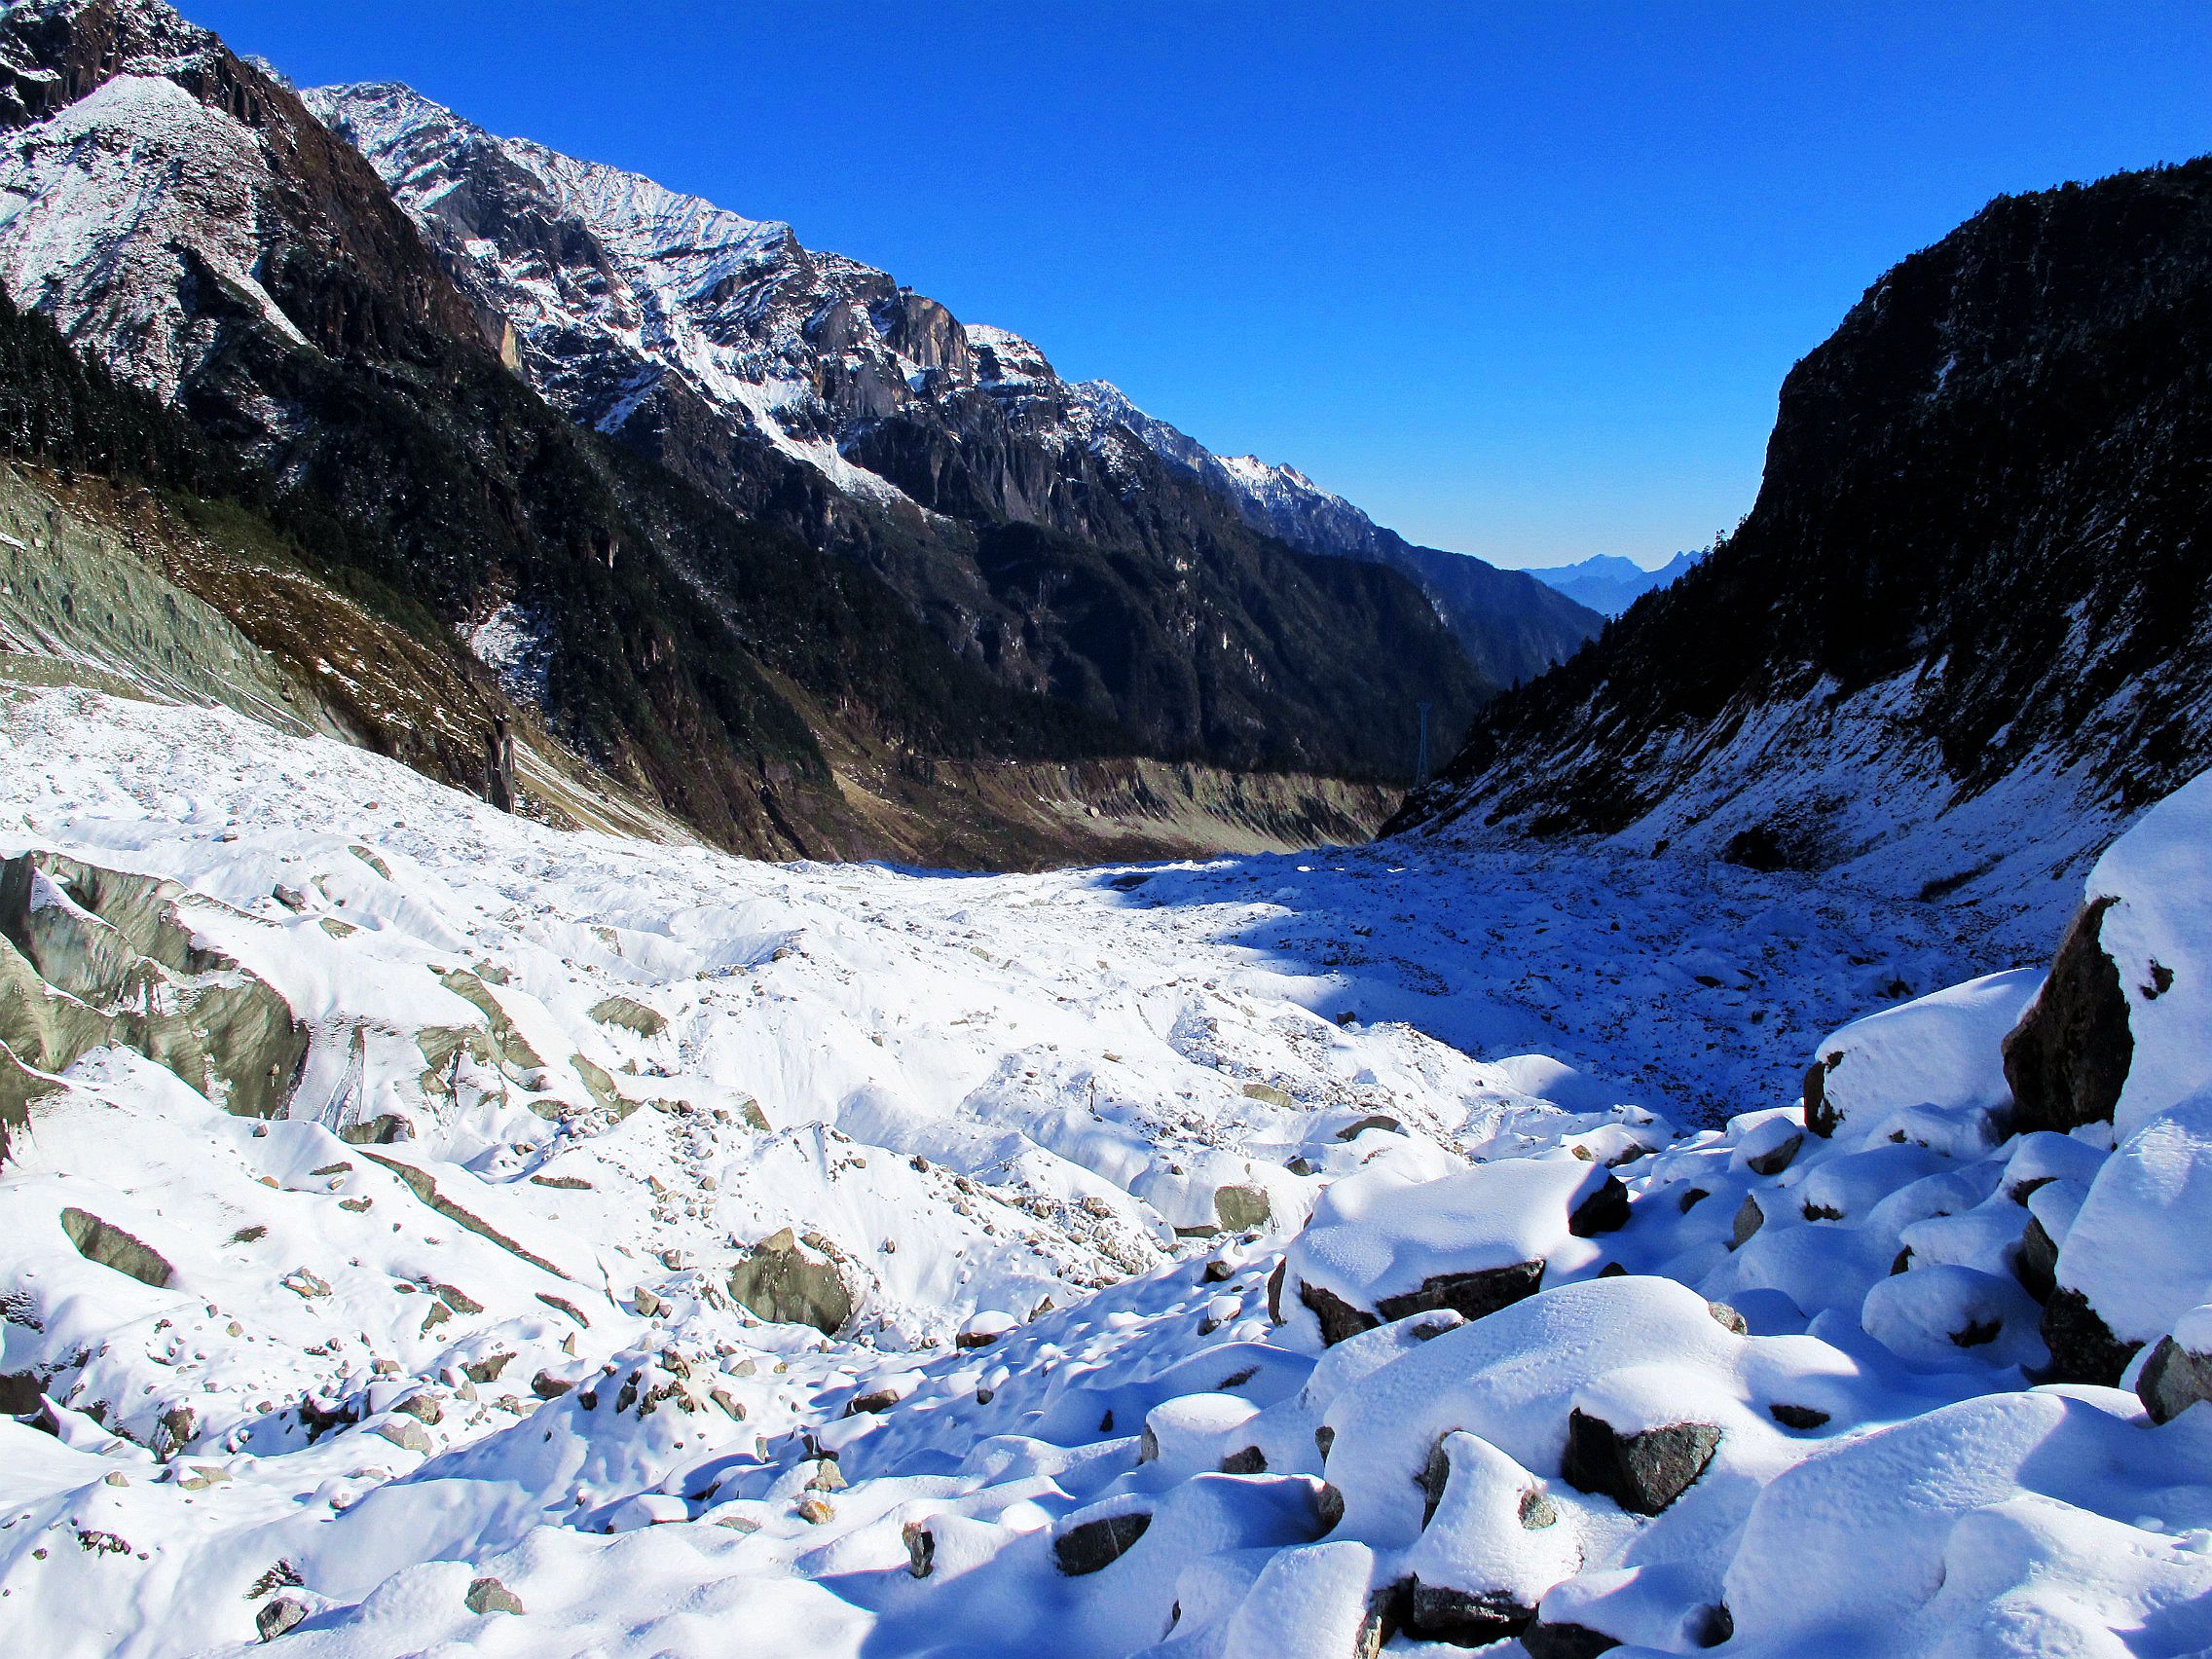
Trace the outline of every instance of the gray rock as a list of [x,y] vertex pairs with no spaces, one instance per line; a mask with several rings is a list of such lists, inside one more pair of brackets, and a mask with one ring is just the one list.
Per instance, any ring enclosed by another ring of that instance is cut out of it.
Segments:
[[902,1530],[903,1540],[908,1552],[910,1575],[917,1579],[929,1576],[933,1569],[936,1542],[934,1535],[923,1522],[907,1522]]
[[278,1595],[259,1609],[255,1617],[256,1630],[262,1642],[272,1641],[303,1622],[310,1614],[313,1608],[301,1598]]
[[1617,1640],[1601,1632],[1573,1623],[1547,1624],[1539,1621],[1529,1625],[1522,1633],[1521,1641],[1530,1659],[1593,1659],[1622,1645]]
[[2212,1356],[2185,1349],[2169,1335],[2160,1338],[2146,1360],[2137,1380],[2136,1392],[2155,1423],[2166,1423],[2196,1403],[2212,1399]]
[[1503,1591],[1473,1592],[1448,1586],[1426,1584],[1416,1577],[1404,1602],[1406,1629],[1424,1639],[1468,1647],[1480,1646],[1521,1634],[1534,1616],[1534,1610]]
[[789,1227],[754,1246],[746,1259],[729,1270],[728,1286],[731,1296],[763,1320],[810,1325],[827,1335],[834,1335],[851,1317],[855,1300],[833,1261],[824,1253],[807,1248]]
[[1324,1288],[1300,1282],[1298,1296],[1320,1324],[1325,1345],[1331,1346],[1378,1326],[1423,1313],[1449,1310],[1472,1321],[1535,1293],[1541,1286],[1546,1263],[1536,1259],[1502,1267],[1430,1276],[1413,1291],[1379,1299],[1373,1309],[1356,1307]]
[[1623,1435],[1603,1419],[1577,1409],[1570,1412],[1567,1448],[1562,1462],[1562,1477],[1580,1491],[1610,1497],[1626,1511],[1651,1516],[1663,1512],[1701,1475],[1720,1444],[1721,1432],[1716,1425],[1695,1422],[1675,1423]]
[[1840,1052],[1814,1061],[1804,1076],[1802,1094],[1802,1115],[1809,1131],[1823,1138],[1830,1138],[1841,1122],[1840,1113],[1826,1100],[1825,1085],[1827,1072],[1843,1058]]
[[1138,1510],[1094,1519],[1081,1523],[1054,1537],[1052,1545],[1055,1562],[1063,1575],[1078,1576],[1099,1571],[1129,1550],[1147,1531],[1153,1520],[1149,1512]]
[[521,1614],[526,1610],[519,1598],[497,1577],[486,1575],[473,1580],[466,1594],[465,1604],[472,1613],[485,1616],[493,1613]]
[[1240,1185],[1226,1185],[1216,1190],[1213,1199],[1216,1215],[1223,1230],[1234,1233],[1249,1232],[1262,1226],[1270,1219],[1271,1209],[1268,1194],[1260,1188]]
[[1632,1212],[1629,1192],[1618,1177],[1608,1174],[1598,1190],[1585,1198],[1570,1214],[1568,1226],[1572,1235],[1586,1237],[1618,1230],[1628,1223]]
[[2046,1304],[2056,1288],[2055,1275],[2059,1249],[2039,1219],[2031,1215],[2013,1257],[2013,1268],[2016,1278],[2036,1301]]
[[1754,1173],[1763,1176],[1776,1175],[1788,1166],[1803,1146],[1803,1131],[1790,1134],[1776,1146],[1763,1153],[1746,1159],[1746,1166]]
[[1731,1249],[1739,1248],[1757,1233],[1764,1223],[1764,1215],[1754,1196],[1748,1195],[1734,1219],[1730,1244]]
[[83,1209],[65,1206],[59,1216],[65,1233],[82,1257],[159,1289],[170,1284],[175,1271],[164,1257],[132,1235]]
[[389,1420],[377,1424],[373,1431],[402,1450],[426,1456],[432,1452],[433,1446],[421,1424],[413,1420]]

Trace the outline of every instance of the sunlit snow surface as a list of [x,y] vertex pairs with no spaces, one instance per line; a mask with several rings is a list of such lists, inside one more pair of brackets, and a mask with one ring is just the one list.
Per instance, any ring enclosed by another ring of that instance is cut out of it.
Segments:
[[[168,1654],[243,1650],[277,1596],[307,1615],[278,1644],[301,1654],[1329,1654],[1353,1653],[1379,1596],[1409,1581],[1514,1595],[1645,1652],[1692,1650],[1727,1606],[1740,1653],[2187,1652],[2212,1641],[2206,1413],[2153,1430],[2118,1390],[2026,1388],[2041,1343],[2004,1254],[2025,1219],[1986,1123],[1994,1046],[2036,979],[1998,978],[1845,1031],[1862,1107],[1777,1175],[1756,1174],[1825,1032],[2008,961],[1960,959],[1946,916],[1788,878],[1656,858],[1392,849],[986,878],[796,865],[546,831],[340,745],[286,739],[237,717],[53,690],[0,701],[0,844],[173,879],[202,940],[280,990],[313,1037],[287,1120],[239,1119],[134,1053],[95,1050],[42,1102],[0,1181],[1,1371],[44,1379],[50,1430],[0,1420],[0,1629],[21,1652]],[[1541,1256],[1544,1293],[1456,1329],[1401,1321],[1326,1350],[1295,1286],[1494,1265],[1481,1250]],[[1650,1521],[1560,1478],[1570,1408],[1631,1429],[1691,1417],[1721,1433],[1698,1483]],[[841,1265],[858,1309],[840,1340],[752,1318],[724,1282],[748,1247],[789,1227]],[[2163,1236],[2154,1178],[2083,1204],[2114,1142],[2103,1124],[2079,1141],[2031,1148],[2051,1198]],[[70,1208],[129,1231],[175,1268],[160,1290],[81,1257],[60,1226]],[[1088,1519],[1143,1511],[1146,1533],[1104,1570],[1070,1576],[1054,1543]],[[1597,1190],[1610,1163],[1634,1205],[1626,1228],[1589,1237],[1541,1209]],[[2159,1257],[2155,1328],[2211,1295],[2186,1238]],[[1249,1234],[1214,1233],[1223,1190],[1270,1212]],[[1294,1241],[1287,1324],[1269,1320],[1265,1280]],[[363,1147],[331,1132],[384,1115],[408,1136]],[[524,1611],[472,1611],[470,1585],[490,1575]],[[1750,1195],[1770,1217],[1741,1250],[1729,1241]],[[1435,1456],[1451,1477],[1425,1525],[1421,1477]],[[1532,1530],[1518,1503],[1539,1489],[1555,1520]],[[1777,1403],[1827,1414],[1813,1431],[1779,1421]],[[2130,1156],[2155,1178],[2176,1155],[2149,1143]],[[1993,1340],[1957,1346],[1961,1319],[1994,1322]],[[492,1054],[436,1037],[494,1028]],[[1749,1336],[1707,1311],[1708,1296],[1736,1304]]]

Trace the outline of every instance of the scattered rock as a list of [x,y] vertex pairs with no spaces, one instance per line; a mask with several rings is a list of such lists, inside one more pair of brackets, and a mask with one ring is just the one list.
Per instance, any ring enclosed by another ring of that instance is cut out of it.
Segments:
[[1403,1126],[1399,1120],[1385,1114],[1372,1114],[1363,1117],[1338,1130],[1335,1137],[1340,1141],[1352,1141],[1371,1129],[1393,1133],[1403,1133]]
[[909,1558],[909,1574],[916,1579],[928,1577],[933,1569],[937,1539],[924,1523],[908,1522],[902,1528],[902,1536]]
[[1063,1575],[1078,1576],[1098,1571],[1125,1553],[1145,1534],[1153,1520],[1149,1511],[1133,1510],[1084,1521],[1055,1536],[1052,1545],[1056,1564]]
[[812,1525],[823,1525],[834,1517],[834,1509],[829,1500],[817,1494],[810,1494],[797,1504],[795,1512],[800,1519]]
[[1630,1512],[1655,1516],[1669,1507],[1702,1473],[1719,1445],[1720,1431],[1716,1425],[1694,1422],[1676,1423],[1621,1435],[1609,1423],[1577,1408],[1570,1412],[1567,1449],[1562,1461],[1562,1477],[1580,1491],[1607,1496]]
[[480,1615],[501,1613],[521,1615],[525,1610],[521,1600],[497,1577],[487,1575],[472,1580],[465,1597],[465,1604],[470,1612]]
[[310,1615],[312,1608],[303,1599],[289,1596],[277,1596],[258,1610],[255,1617],[256,1630],[262,1642],[273,1641],[301,1623]]
[[2212,1399],[2212,1356],[2185,1349],[2170,1335],[2161,1337],[2149,1355],[2138,1377],[2135,1390],[2154,1422],[2162,1424],[2173,1419],[2193,1405]]

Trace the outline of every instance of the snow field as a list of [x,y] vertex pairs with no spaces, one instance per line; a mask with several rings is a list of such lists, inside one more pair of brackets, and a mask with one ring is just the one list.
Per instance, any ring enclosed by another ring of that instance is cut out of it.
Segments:
[[[2212,1347],[2194,1082],[2193,792],[2156,811],[2097,867],[2123,983],[2155,983],[2118,1124],[2014,1134],[1997,1049],[2041,983],[2033,970],[1967,981],[1932,912],[1668,860],[1382,849],[990,879],[736,862],[705,851],[546,832],[336,744],[283,737],[235,716],[50,690],[0,703],[0,854],[33,853],[43,924],[92,940],[129,921],[83,868],[163,877],[157,898],[213,965],[149,981],[183,1009],[211,986],[274,986],[307,1034],[285,1116],[256,1119],[121,1041],[93,1047],[46,1082],[0,1172],[0,1367],[25,1419],[0,1422],[0,1618],[51,1654],[244,1652],[267,1630],[299,1654],[1339,1654],[1390,1651],[1862,1653],[2184,1653],[2212,1643],[2212,1426],[2194,1409],[2159,1423],[2119,1386],[2034,1383],[2048,1355],[2020,1249],[2032,1216],[2057,1246],[2054,1271],[2128,1341]],[[1826,1136],[1795,1104],[1819,1058]],[[1834,1028],[1901,985],[1930,994]]]

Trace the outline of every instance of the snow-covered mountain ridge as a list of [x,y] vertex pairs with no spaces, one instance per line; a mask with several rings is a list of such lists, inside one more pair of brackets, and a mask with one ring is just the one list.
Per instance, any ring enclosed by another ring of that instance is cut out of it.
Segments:
[[2008,972],[1906,1001],[1961,972],[1948,913],[1872,903],[1843,887],[1674,859],[1346,853],[975,880],[793,865],[535,828],[355,750],[212,711],[22,687],[0,693],[0,1578],[11,1626],[44,1655],[295,1652],[373,1659],[458,1642],[547,1654],[721,1654],[738,1627],[761,1654],[1336,1655],[1505,1641],[1498,1653],[1942,1654],[1994,1626],[2022,1643],[2212,1642],[2211,1262],[2192,1216],[2212,1166],[2204,1110],[2206,787],[2185,791],[2105,855],[2055,974]]
[[[0,11],[0,274],[18,313],[0,320],[14,383],[0,388],[15,457],[252,504],[246,539],[291,543],[283,559],[344,594],[382,593],[387,610],[433,616],[458,640],[524,637],[489,621],[527,618],[528,669],[506,682],[556,740],[698,834],[746,850],[1013,866],[1064,854],[1063,813],[1107,816],[1111,802],[1189,763],[1159,848],[1243,844],[1261,818],[1267,838],[1315,839],[1375,822],[1375,796],[1411,765],[1415,700],[1463,720],[1487,686],[1418,590],[1388,571],[1304,556],[1255,534],[1194,485],[1140,526],[1088,472],[1084,488],[1110,509],[1098,539],[996,518],[897,521],[662,376],[674,403],[655,429],[732,488],[719,499],[670,464],[571,422],[500,363],[507,320],[464,292],[361,154],[327,130],[290,89],[152,0],[41,0]],[[985,426],[1014,441],[992,396],[974,392],[975,429],[946,452],[971,483],[989,471]],[[116,384],[91,394],[31,337],[34,317]],[[280,609],[270,590],[234,581],[215,600],[249,632]],[[482,776],[488,729],[430,764],[439,777]],[[496,175],[547,201],[554,187],[500,158]],[[1021,477],[1058,477],[1040,447],[1016,443]],[[1208,838],[1209,798],[1233,820]],[[173,458],[157,477],[141,471],[152,451]],[[1316,817],[1295,804],[1334,796]]]
[[[1592,632],[1591,620],[1519,574],[1406,543],[1291,467],[1217,457],[1104,382],[1066,383],[1036,345],[1002,328],[959,323],[944,307],[859,261],[804,247],[787,224],[754,221],[616,168],[569,158],[527,140],[498,138],[400,84],[323,88],[305,94],[311,109],[359,148],[447,258],[457,279],[506,335],[517,371],[571,418],[666,456],[673,446],[664,429],[695,420],[677,406],[693,397],[735,432],[755,436],[865,500],[963,519],[981,513],[1086,535],[1111,535],[1117,517],[1088,496],[1087,473],[1146,522],[1165,511],[1161,462],[1230,505],[1246,524],[1305,551],[1390,566],[1424,589],[1484,674],[1502,684],[1535,674]],[[711,448],[688,465],[708,486],[732,491],[728,456]],[[945,451],[944,434],[980,457]]]

